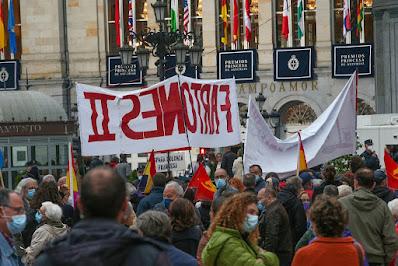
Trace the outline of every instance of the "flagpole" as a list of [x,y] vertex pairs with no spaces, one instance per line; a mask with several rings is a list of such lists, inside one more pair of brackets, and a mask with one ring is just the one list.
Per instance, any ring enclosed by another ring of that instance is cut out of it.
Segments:
[[[361,23],[360,41],[360,43],[365,43],[365,37],[364,26],[365,18],[364,5],[363,7],[362,5],[363,11],[363,17]],[[363,1],[362,4],[363,5]]]
[[119,30],[120,42],[120,46],[121,48],[124,44],[124,15],[123,0],[119,0]]
[[[351,28],[350,30],[346,30],[346,44],[351,44]],[[343,0],[346,2],[348,10],[349,19],[351,20],[351,13],[350,0]],[[344,19],[345,19],[343,16],[343,25],[344,23]],[[343,15],[344,17],[344,13],[343,11]],[[345,25],[342,26],[345,27]],[[351,25],[351,22],[350,23]]]
[[292,1],[290,0],[288,0],[288,12],[289,14],[288,19],[289,31],[287,43],[288,47],[293,47],[293,28],[292,11]]

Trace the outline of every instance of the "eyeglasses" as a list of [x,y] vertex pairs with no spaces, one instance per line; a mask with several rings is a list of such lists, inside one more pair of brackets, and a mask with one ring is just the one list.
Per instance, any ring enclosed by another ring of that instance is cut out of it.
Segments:
[[223,175],[218,175],[220,176],[216,176],[213,178],[218,179],[224,179],[227,177]]
[[25,211],[24,207],[14,207],[7,205],[3,205],[3,207],[6,207],[11,209],[17,213],[20,214],[25,213]]

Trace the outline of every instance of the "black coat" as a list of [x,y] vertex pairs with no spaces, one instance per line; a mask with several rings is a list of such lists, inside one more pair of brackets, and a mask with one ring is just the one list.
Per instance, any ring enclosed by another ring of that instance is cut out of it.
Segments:
[[373,191],[373,193],[385,202],[387,203],[392,200],[395,199],[395,195],[394,192],[387,187],[385,186],[376,186]]
[[135,232],[129,229],[113,220],[103,219],[85,219],[75,225],[69,234],[53,242],[36,261],[36,266],[59,265],[72,265],[81,266],[86,265],[97,266],[130,265],[170,265],[170,261],[167,253],[168,246],[158,242],[140,236]]
[[301,201],[294,192],[294,189],[288,185],[280,191],[277,195],[278,200],[281,202],[287,212],[289,219],[290,226],[292,237],[292,249],[293,249],[302,236],[306,231],[307,222],[306,217],[305,211],[303,205]]
[[231,151],[229,151],[225,153],[222,158],[221,167],[222,168],[226,170],[229,177],[233,177],[234,175],[232,171],[233,163],[234,161],[237,157],[237,155]]
[[380,162],[376,154],[373,157],[373,153],[370,153],[366,151],[365,151],[360,155],[363,159],[365,164],[365,166],[374,171],[378,169],[380,169]]
[[291,234],[288,214],[282,204],[277,200],[266,207],[266,211],[260,216],[259,224],[260,238],[260,247],[268,251],[275,253],[278,257],[281,265],[290,265],[293,253],[292,244],[292,238]]
[[192,256],[196,257],[196,254],[198,247],[199,242],[202,236],[202,231],[199,225],[195,225],[195,226],[189,228],[183,231],[177,231],[173,230],[172,233],[172,244],[177,248],[191,255]]

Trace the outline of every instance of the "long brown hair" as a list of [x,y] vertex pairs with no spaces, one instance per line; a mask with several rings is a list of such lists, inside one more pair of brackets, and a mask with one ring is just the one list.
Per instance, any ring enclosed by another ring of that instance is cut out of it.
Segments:
[[197,217],[196,218],[195,208],[192,203],[188,200],[184,198],[177,198],[171,203],[169,211],[170,216],[171,220],[172,229],[176,231],[183,231],[197,224],[198,224]]
[[[222,207],[218,212],[207,233],[208,237],[210,238],[218,225],[225,228],[238,230],[242,235],[244,234],[243,227],[244,220],[246,219],[246,212],[247,206],[254,203],[255,205],[257,202],[257,197],[252,193],[244,192],[246,193],[240,193],[233,196],[223,203]],[[257,229],[249,234],[248,239],[253,245],[257,245],[258,233]]]
[[49,182],[45,182],[41,184],[40,185],[37,190],[33,198],[30,203],[30,207],[33,209],[40,209],[42,203],[46,201],[49,201],[55,204],[62,206],[62,204],[61,197],[59,193],[57,184],[55,182],[51,181]]

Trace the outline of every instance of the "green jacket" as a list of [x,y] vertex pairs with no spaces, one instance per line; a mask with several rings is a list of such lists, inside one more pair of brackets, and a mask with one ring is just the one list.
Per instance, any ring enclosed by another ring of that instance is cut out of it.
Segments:
[[260,251],[260,249],[249,244],[243,239],[239,231],[232,229],[220,227],[217,227],[203,251],[202,254],[202,261],[204,266],[225,266],[241,265],[250,266],[279,266],[279,261],[276,255],[270,252]]
[[342,204],[348,211],[349,219],[348,228],[351,232],[353,237],[362,244],[366,252],[366,255],[369,263],[389,263],[394,256],[398,248],[398,239],[395,232],[395,227],[392,215],[385,202],[368,190],[361,188],[350,195],[339,199]]

